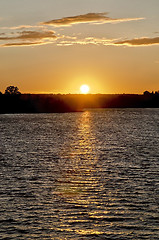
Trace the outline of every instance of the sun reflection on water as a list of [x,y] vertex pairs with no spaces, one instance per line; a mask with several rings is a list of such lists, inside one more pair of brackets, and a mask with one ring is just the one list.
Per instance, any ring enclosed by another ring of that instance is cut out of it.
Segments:
[[62,205],[60,212],[58,212],[58,217],[60,220],[56,230],[69,234],[74,233],[79,235],[91,234],[89,235],[98,234],[98,235],[103,234],[102,228],[100,232],[97,225],[93,223],[95,217],[97,220],[102,219],[103,211],[98,212],[97,205],[99,208],[98,197],[98,191],[100,191],[99,174],[96,174],[98,170],[98,156],[96,146],[96,138],[93,131],[92,124],[92,120],[90,112],[84,112],[79,115],[78,122],[78,127],[77,132],[74,132],[74,135],[70,145],[61,153],[60,163],[60,173],[56,185],[56,189],[55,193]]
[[[81,195],[86,195],[89,190],[93,187],[91,186],[96,184],[96,180],[91,173],[94,171],[94,167],[97,163],[98,159],[95,149],[95,138],[91,130],[91,119],[90,112],[83,112],[78,120],[79,121],[78,128],[77,132],[74,133],[74,137],[72,141],[70,146],[61,153],[61,160],[60,164],[62,164],[61,169],[61,175],[57,181],[58,182],[57,186],[56,193],[62,197],[67,198],[81,197]],[[81,198],[80,202],[83,199]],[[69,147],[69,152],[68,150]]]

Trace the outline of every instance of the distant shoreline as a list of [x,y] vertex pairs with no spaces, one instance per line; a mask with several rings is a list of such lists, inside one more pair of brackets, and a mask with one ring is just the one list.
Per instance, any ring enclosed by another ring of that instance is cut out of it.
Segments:
[[12,95],[0,94],[0,114],[7,113],[55,113],[76,112],[80,112],[87,108],[147,108],[159,108],[159,92],[151,93],[146,91],[142,94],[85,94],[87,95],[81,94],[22,94]]

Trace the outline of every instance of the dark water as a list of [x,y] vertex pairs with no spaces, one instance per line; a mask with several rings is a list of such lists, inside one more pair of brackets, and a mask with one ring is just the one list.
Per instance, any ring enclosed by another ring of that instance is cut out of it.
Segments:
[[0,239],[83,239],[119,239],[123,240],[138,239],[159,239],[159,121],[159,109],[110,109],[108,110],[87,111],[82,113],[18,115],[0,115]]

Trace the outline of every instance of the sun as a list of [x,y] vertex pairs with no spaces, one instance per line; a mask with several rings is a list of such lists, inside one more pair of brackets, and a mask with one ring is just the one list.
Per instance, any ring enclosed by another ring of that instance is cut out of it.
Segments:
[[80,92],[83,94],[85,94],[89,93],[90,87],[87,85],[82,85],[80,88]]

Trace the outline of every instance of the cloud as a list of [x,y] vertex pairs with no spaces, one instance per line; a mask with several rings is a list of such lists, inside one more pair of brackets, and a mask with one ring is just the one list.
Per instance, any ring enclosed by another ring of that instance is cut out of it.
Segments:
[[34,26],[30,25],[18,25],[20,26],[6,27],[0,27],[0,29],[14,30],[18,30],[19,28],[19,30],[26,29],[38,29],[36,28],[41,29],[45,28],[43,27],[45,26],[33,25]]
[[55,34],[55,32],[51,31],[40,31],[42,32],[38,31],[21,31],[23,32],[18,32],[18,35],[17,36],[9,37],[11,36],[0,37],[0,40],[4,40],[2,41],[9,40],[31,40],[36,39],[34,40],[41,39],[48,39],[52,38],[55,39],[57,38]]
[[121,22],[134,21],[143,19],[145,18],[116,18],[118,19],[108,17],[105,15],[109,14],[105,12],[103,13],[88,13],[86,14],[69,17],[65,17],[60,19],[56,19],[49,21],[41,23],[44,25],[62,26],[69,26],[74,24],[87,23],[92,23],[96,24],[113,23]]
[[63,46],[80,45],[90,45],[88,44],[95,45],[102,45],[107,46],[114,45],[114,43],[116,39],[112,39],[102,38],[89,37],[81,39],[79,39],[72,37],[72,40],[71,37],[64,37],[65,39],[58,42],[57,45],[59,46]]
[[119,41],[119,39],[111,39],[103,38],[89,37],[81,39],[76,38],[72,38],[71,40],[71,37],[67,38],[63,37],[57,44],[58,46],[62,46],[79,45],[87,45],[92,44],[90,45],[111,46],[120,46],[124,45],[131,46],[149,46],[157,44],[159,45],[159,37],[153,38],[143,38],[128,40],[123,41]]
[[158,45],[159,43],[159,37],[155,37],[157,38],[138,38],[130,40],[126,40],[117,42],[114,44],[118,45],[122,45],[133,46],[143,46]]
[[102,13],[91,13],[58,19],[54,19],[54,20],[42,23],[42,25],[23,25],[8,27],[1,27],[0,29],[7,29],[0,33],[0,39],[1,43],[0,47],[23,46],[40,45],[53,43],[57,45],[63,46],[79,44],[80,45],[85,45],[89,44],[98,45],[102,45],[106,46],[111,45],[119,45],[123,42],[118,39],[97,38],[95,37],[79,38],[79,35],[69,36],[61,35],[51,30],[49,26],[69,26],[74,24],[85,23],[99,24],[108,23],[113,23],[133,21],[140,20],[144,18],[112,18],[108,17],[106,12]]
[[[117,39],[99,38],[93,36],[84,38],[80,38],[76,36],[69,36],[57,34],[57,36],[54,31],[49,30],[47,31],[24,31],[20,32],[12,33],[8,35],[4,33],[0,33],[0,41],[6,41],[8,42],[4,44],[4,43],[0,45],[0,47],[24,46],[41,45],[54,43],[58,46],[82,45],[111,46],[120,46],[124,45],[129,46],[149,46],[157,44],[159,45],[159,37],[153,38],[137,38],[130,40],[121,40]],[[17,41],[19,42],[14,42]]]
[[[24,31],[20,32],[12,33],[9,35],[7,35],[3,33],[1,33],[0,37],[0,41],[7,41],[7,43],[3,44],[0,45],[0,47],[5,47],[22,46],[27,46],[38,45],[42,45],[52,43],[59,38],[61,37],[57,36],[56,36],[54,31],[49,31],[49,30],[47,31]],[[17,41],[19,42],[14,42]]]
[[25,31],[21,32],[18,38],[21,39],[44,39],[48,38],[46,39],[55,38],[53,39],[57,38],[54,31],[41,31],[43,32],[35,31]]
[[26,46],[41,45],[47,44],[43,42],[20,42],[18,43],[9,43],[1,45],[0,46],[1,47],[13,47]]

